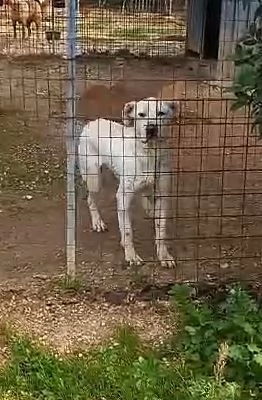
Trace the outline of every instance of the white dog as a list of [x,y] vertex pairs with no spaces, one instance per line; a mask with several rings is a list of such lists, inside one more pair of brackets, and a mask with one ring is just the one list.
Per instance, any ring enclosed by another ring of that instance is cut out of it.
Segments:
[[116,196],[119,227],[121,235],[121,244],[124,250],[126,261],[131,264],[141,264],[142,260],[135,250],[133,240],[130,210],[131,203],[136,192],[142,191],[143,195],[142,199],[144,207],[149,215],[154,216],[157,254],[162,266],[175,266],[175,261],[169,253],[165,244],[166,232],[166,226],[171,178],[170,150],[166,142],[170,130],[167,126],[175,115],[177,103],[173,101],[162,101],[152,97],[137,102],[133,101],[126,104],[123,111],[123,125],[109,120],[99,119],[89,122],[83,129],[80,135],[78,148],[79,164],[82,179],[86,182],[88,191],[88,204],[91,216],[93,230],[99,232],[106,231],[106,226],[97,208],[94,195],[99,189],[99,175],[100,167],[104,164],[111,169],[119,179],[119,185]]

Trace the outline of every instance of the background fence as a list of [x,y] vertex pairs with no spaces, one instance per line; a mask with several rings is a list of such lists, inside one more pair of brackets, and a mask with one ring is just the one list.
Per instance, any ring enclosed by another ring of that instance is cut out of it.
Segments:
[[[161,11],[164,2],[140,2],[127,2],[121,3],[101,2],[88,2],[76,3],[77,9],[77,44],[79,54],[84,55],[97,54],[114,55],[158,56],[183,55],[185,48],[185,13],[183,8],[175,9],[171,2],[172,7]],[[65,8],[60,7],[66,4],[62,2],[52,2],[48,0],[39,0],[42,8],[43,20],[39,41],[34,36],[26,42],[20,40],[12,41],[13,30],[10,21],[12,17],[12,9],[10,5],[1,7],[1,53],[10,55],[33,54],[49,54],[64,55],[66,50],[65,46],[67,18]],[[22,15],[26,10],[26,4],[22,7],[23,1],[19,3],[13,0],[13,9]],[[152,6],[155,11],[150,11]]]
[[[154,256],[152,222],[146,218],[138,201],[134,206],[135,238],[138,250],[148,262],[139,269],[124,266],[117,225],[115,199],[116,181],[106,170],[103,179],[104,185],[99,198],[99,205],[109,226],[109,232],[101,235],[90,232],[90,222],[85,199],[78,189],[76,227],[78,272],[94,286],[101,288],[122,287],[150,282],[165,284],[175,281],[212,281],[233,279],[260,280],[262,199],[261,184],[261,143],[251,131],[251,120],[248,109],[232,112],[230,108],[232,95],[223,93],[222,88],[231,82],[233,75],[232,61],[227,56],[234,51],[236,42],[252,21],[259,2],[225,1],[213,2],[214,8],[210,7],[211,1],[165,2],[102,2],[77,5],[75,79],[68,83],[69,75],[67,53],[67,11],[60,4],[42,1],[11,0],[1,6],[0,51],[0,95],[1,229],[1,279],[19,279],[41,274],[57,274],[65,269],[65,229],[66,179],[65,134],[69,111],[66,115],[66,100],[71,86],[76,103],[76,110],[72,109],[74,118],[81,122],[101,116],[119,120],[124,102],[151,96],[181,100],[179,120],[174,126],[173,204],[169,227],[169,246],[177,261],[177,269],[169,270],[159,267]],[[26,21],[25,16],[34,11],[39,27],[39,36],[34,26],[30,37],[23,38],[20,25],[15,39],[11,20]]]

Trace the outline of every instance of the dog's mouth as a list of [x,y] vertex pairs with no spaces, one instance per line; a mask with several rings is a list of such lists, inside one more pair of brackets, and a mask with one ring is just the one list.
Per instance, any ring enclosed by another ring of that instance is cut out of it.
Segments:
[[143,144],[154,143],[158,142],[163,140],[164,139],[158,136],[154,137],[147,138],[143,140],[142,141]]
[[146,126],[146,137],[143,142],[145,144],[146,144],[150,142],[155,142],[159,140],[159,133],[158,126],[153,124],[150,124]]

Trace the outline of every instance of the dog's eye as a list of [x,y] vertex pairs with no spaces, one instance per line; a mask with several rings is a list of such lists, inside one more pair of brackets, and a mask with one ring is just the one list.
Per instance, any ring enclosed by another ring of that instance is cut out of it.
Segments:
[[139,117],[144,118],[146,116],[145,113],[138,113],[138,115]]
[[165,115],[165,112],[161,111],[159,111],[158,113],[158,117],[159,115],[160,117]]

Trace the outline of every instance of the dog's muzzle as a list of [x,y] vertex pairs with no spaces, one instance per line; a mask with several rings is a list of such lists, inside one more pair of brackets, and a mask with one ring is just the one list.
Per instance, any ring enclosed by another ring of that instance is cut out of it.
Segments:
[[146,126],[146,139],[148,140],[157,138],[158,134],[158,129],[157,125],[150,124]]

